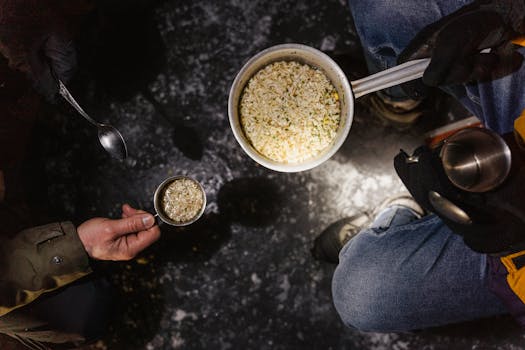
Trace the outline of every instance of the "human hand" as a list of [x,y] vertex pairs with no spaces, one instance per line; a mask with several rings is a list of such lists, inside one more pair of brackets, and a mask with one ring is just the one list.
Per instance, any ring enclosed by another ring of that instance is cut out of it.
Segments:
[[34,82],[34,86],[39,93],[45,97],[49,101],[53,103],[58,92],[58,83],[57,79],[60,79],[63,83],[67,83],[72,77],[77,65],[76,57],[76,53],[73,40],[66,35],[62,35],[57,33],[51,33],[42,44],[40,50],[35,52],[31,52],[30,59],[31,65],[30,76]]
[[95,218],[88,220],[80,225],[77,229],[78,234],[89,256],[95,259],[102,260],[129,260],[133,258],[144,249],[159,239],[160,235],[160,229],[155,223],[154,216],[144,211],[135,209],[125,203],[122,207],[122,219],[114,220],[103,218]]
[[[525,237],[522,230],[525,225],[525,188],[522,184],[522,180],[525,176],[525,153],[521,151],[512,133],[502,135],[512,154],[512,169],[505,181],[496,188],[485,192],[470,192],[462,190],[454,185],[448,178],[444,170],[440,155],[441,147],[431,149],[426,146],[421,146],[410,155],[402,151],[394,158],[394,167],[398,175],[416,201],[429,212],[436,214],[453,232],[462,236],[465,244],[476,252],[492,254],[520,250],[525,246]],[[455,215],[449,215],[434,204],[444,202],[431,200],[430,192],[435,192],[462,210],[471,220],[470,224]]]
[[423,82],[430,86],[438,86],[491,80],[496,79],[516,71],[522,64],[523,56],[515,51],[516,47],[510,40],[524,33],[525,5],[522,0],[478,0],[426,27],[413,39],[399,57],[399,63],[418,58],[431,57],[431,61],[423,76]]

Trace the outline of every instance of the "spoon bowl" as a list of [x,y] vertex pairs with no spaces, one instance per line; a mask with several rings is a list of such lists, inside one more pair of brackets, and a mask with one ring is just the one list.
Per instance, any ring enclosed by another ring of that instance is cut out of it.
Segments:
[[100,143],[105,150],[113,157],[117,159],[124,160],[127,156],[127,147],[123,137],[117,129],[110,125],[104,124],[98,124],[98,136]]

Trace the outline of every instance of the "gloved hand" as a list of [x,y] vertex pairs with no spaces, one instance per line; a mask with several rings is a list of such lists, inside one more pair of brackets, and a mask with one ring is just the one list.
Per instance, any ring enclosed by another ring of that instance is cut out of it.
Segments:
[[34,83],[35,89],[49,101],[53,102],[58,92],[58,85],[57,78],[66,83],[71,80],[77,65],[76,53],[73,41],[68,35],[55,33],[51,33],[42,44],[41,49],[30,52],[30,59],[31,65],[30,76]]
[[510,40],[524,33],[525,5],[524,0],[478,0],[426,27],[414,38],[400,55],[397,63],[419,58],[431,57],[431,61],[423,76],[423,83],[429,86],[439,86],[478,81],[485,81],[498,78],[516,71],[522,64],[523,56],[515,51],[516,47]]
[[[512,168],[505,182],[497,188],[491,191],[483,193],[475,193],[464,191],[454,186],[448,179],[443,169],[439,155],[439,149],[432,150],[425,146],[418,148],[410,158],[403,151],[394,158],[394,166],[398,175],[414,198],[423,208],[438,215],[451,230],[464,238],[465,244],[475,251],[483,253],[498,253],[522,250],[525,243],[525,236],[522,231],[525,226],[525,204],[523,200],[525,193],[525,187],[522,182],[525,177],[525,152],[519,150],[512,134],[508,134],[504,136],[512,152]],[[462,209],[472,220],[471,224],[460,223],[442,215],[433,207],[429,199],[429,191],[435,191]]]
[[52,68],[58,77],[65,82],[70,80],[76,66],[76,56],[70,29],[67,25],[63,9],[56,1],[16,0],[5,0],[0,3],[0,52],[8,59],[10,67],[26,74],[32,82],[37,91],[52,102],[58,90],[58,85],[51,73]]

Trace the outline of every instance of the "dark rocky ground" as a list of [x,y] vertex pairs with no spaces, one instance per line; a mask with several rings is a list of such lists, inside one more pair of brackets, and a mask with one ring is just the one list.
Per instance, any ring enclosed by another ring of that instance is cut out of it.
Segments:
[[106,338],[89,348],[126,349],[456,349],[520,349],[525,347],[525,338],[509,318],[504,317],[408,334],[367,334],[343,327],[331,303],[330,283],[334,267],[314,261],[308,252],[315,235],[334,220],[378,204],[388,194],[398,192],[402,185],[393,172],[392,159],[401,147],[410,151],[421,143],[423,133],[453,117],[447,110],[429,114],[410,131],[401,132],[384,124],[366,109],[365,98],[358,104],[353,127],[343,148],[330,160],[314,170],[295,174],[277,173],[258,166],[243,153],[230,131],[227,113],[227,100],[230,84],[243,63],[257,52],[272,45],[287,42],[302,43],[328,51],[344,51],[354,58],[344,66],[356,76],[366,75],[347,4],[342,0],[265,0],[239,1],[180,0],[155,2],[135,11],[133,4],[109,14],[103,26],[88,23],[79,41],[80,71],[71,88],[83,106],[96,119],[114,124],[127,140],[130,156],[124,163],[113,160],[105,154],[98,143],[94,129],[63,105],[52,120],[42,124],[35,143],[35,159],[45,175],[35,185],[45,187],[50,218],[68,218],[78,222],[94,216],[118,217],[123,201],[152,212],[152,195],[158,183],[171,174],[191,175],[202,182],[209,202],[203,219],[186,229],[171,229],[162,225],[163,238],[134,261],[101,265],[116,286],[118,311]]

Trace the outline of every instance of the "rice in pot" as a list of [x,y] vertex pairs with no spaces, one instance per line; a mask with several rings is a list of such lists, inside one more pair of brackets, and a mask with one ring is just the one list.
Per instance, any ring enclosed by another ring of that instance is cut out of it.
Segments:
[[266,66],[254,75],[248,82],[241,97],[240,108],[240,119],[243,130],[249,142],[259,153],[272,160],[283,163],[299,163],[316,156],[329,147],[335,138],[340,122],[340,105],[338,93],[335,88],[323,72],[308,65],[293,61],[279,61]]

